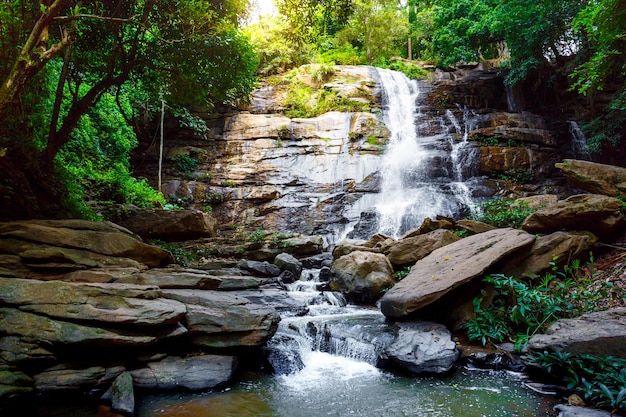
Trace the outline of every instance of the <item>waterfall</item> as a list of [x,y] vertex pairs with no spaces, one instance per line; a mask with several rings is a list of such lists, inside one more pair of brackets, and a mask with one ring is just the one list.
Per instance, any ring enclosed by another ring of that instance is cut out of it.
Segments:
[[472,159],[477,152],[467,139],[468,120],[463,120],[466,129],[449,110],[443,116],[436,117],[422,113],[423,99],[418,81],[409,79],[401,73],[389,70],[378,69],[381,84],[383,108],[382,119],[391,133],[382,162],[381,174],[382,180],[381,190],[373,204],[379,219],[378,232],[397,238],[407,231],[420,225],[426,217],[433,218],[438,215],[456,217],[472,204],[471,191],[465,179],[464,171],[471,172]]
[[587,145],[587,140],[585,134],[579,126],[576,121],[568,121],[569,125],[569,129],[571,140],[572,151],[575,158],[582,159],[589,159],[589,151]]

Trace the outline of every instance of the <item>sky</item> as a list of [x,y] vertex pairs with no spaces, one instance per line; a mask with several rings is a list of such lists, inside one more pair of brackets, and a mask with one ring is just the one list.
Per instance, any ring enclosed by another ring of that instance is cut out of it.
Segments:
[[258,16],[266,14],[272,14],[276,13],[276,8],[274,4],[273,0],[252,0],[251,3],[255,6],[252,15],[252,20],[254,21],[258,19]]

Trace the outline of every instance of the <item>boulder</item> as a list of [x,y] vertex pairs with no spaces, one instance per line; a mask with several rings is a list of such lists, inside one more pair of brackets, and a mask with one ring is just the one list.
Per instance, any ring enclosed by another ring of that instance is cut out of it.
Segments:
[[550,207],[556,205],[558,201],[558,196],[554,194],[542,194],[526,197],[522,197],[515,200],[510,206],[512,208],[518,208],[522,206],[527,207],[533,209],[537,209],[545,207]]
[[272,336],[276,330],[279,321],[279,317],[275,309],[270,306],[254,303],[235,292],[208,291],[196,290],[163,290],[163,296],[185,304],[187,309],[185,324],[188,329],[192,343],[197,346],[209,347],[260,346]]
[[473,220],[463,219],[465,220],[459,220],[455,222],[455,227],[460,228],[467,231],[471,234],[477,234],[496,229],[496,227],[489,224]]
[[70,390],[75,391],[91,388],[96,385],[106,374],[106,368],[99,366],[94,366],[86,368],[75,369],[70,364],[60,364],[47,369],[40,373],[34,376],[35,386],[39,392],[62,391]]
[[387,256],[392,265],[399,267],[412,265],[429,254],[434,250],[462,239],[450,231],[445,229],[438,229],[428,233],[406,238],[401,238],[392,244]]
[[118,412],[127,415],[133,415],[135,407],[135,399],[134,394],[133,379],[131,373],[127,371],[119,375],[114,381],[111,387],[111,408],[114,412]]
[[190,269],[176,266],[169,268],[157,268],[151,269],[142,273],[128,275],[115,279],[115,283],[125,283],[138,285],[157,286],[160,288],[190,288],[210,290],[219,288],[223,281],[222,277],[216,277],[208,272],[196,269]]
[[331,269],[332,277],[330,283],[330,288],[334,291],[338,291],[344,294],[350,300],[361,303],[374,303],[380,298],[384,290],[392,286],[395,282],[393,275],[393,269],[388,259],[382,254],[373,253],[361,251],[355,251],[339,258],[334,261]]
[[175,301],[159,298],[160,294],[158,287],[140,286],[125,284],[94,284],[70,283],[59,281],[42,281],[6,278],[0,278],[0,303],[19,307],[20,311],[33,313],[53,319],[68,320],[74,322],[95,323],[107,327],[111,325],[159,326],[176,324],[181,320],[187,310],[183,304]]
[[266,261],[241,260],[237,265],[242,270],[246,271],[255,276],[262,277],[277,277],[281,274],[281,269],[277,266]]
[[31,393],[34,389],[34,380],[29,376],[23,372],[17,370],[0,368],[0,400],[9,399],[22,395]]
[[386,317],[401,317],[406,316],[432,303],[454,289],[476,278],[482,277],[488,268],[520,249],[530,245],[534,242],[535,237],[523,231],[509,228],[494,230],[471,236],[435,250],[429,255],[416,263],[407,277],[398,283],[381,298],[381,310]]
[[626,168],[610,165],[601,164],[588,161],[567,159],[560,163],[555,164],[556,168],[560,169],[566,177],[567,181],[572,187],[579,188],[594,194],[601,194],[612,197],[618,197],[626,198]]
[[430,322],[404,322],[398,324],[399,328],[398,336],[385,350],[385,354],[392,362],[396,366],[413,373],[443,373],[448,372],[459,357],[459,353],[449,331],[441,324]]
[[136,387],[140,388],[170,390],[178,390],[185,389],[195,391],[208,389],[227,383],[232,377],[237,365],[237,358],[233,356],[209,355],[203,355],[184,358],[178,357],[168,357],[158,362],[149,363],[145,368],[130,371]]
[[620,200],[615,198],[597,194],[582,194],[569,197],[553,206],[540,209],[526,218],[522,226],[524,230],[533,233],[550,233],[561,230],[569,230],[588,231],[594,233],[600,238],[607,238],[621,232],[626,222],[623,211],[624,207]]
[[559,404],[553,407],[559,412],[558,417],[611,417],[616,415],[606,410],[601,410],[578,406]]
[[300,279],[303,267],[301,262],[291,255],[286,253],[280,253],[274,260],[274,265],[278,266],[282,271],[288,271],[292,273],[294,281]]
[[216,221],[209,215],[199,210],[170,210],[141,208],[131,205],[126,205],[114,212],[109,212],[109,219],[142,237],[152,239],[158,238],[168,241],[177,241],[202,237],[216,236]]
[[575,354],[589,354],[597,356],[613,356],[626,359],[626,306],[607,310],[585,314],[575,319],[561,319],[551,325],[544,334],[537,334],[531,337],[527,346],[526,350],[541,352],[545,350],[551,351],[568,352]]
[[[74,221],[31,220],[18,222],[0,223],[0,246],[4,239],[10,239],[64,248],[84,250],[98,254],[131,259],[142,264],[154,267],[175,262],[172,255],[167,251],[157,247],[143,243],[135,236],[118,226],[111,224],[100,224],[95,222],[74,220]],[[0,247],[0,252],[11,253],[4,250],[4,245]],[[16,255],[21,256],[18,252]]]
[[532,246],[516,256],[503,266],[500,272],[506,275],[521,278],[531,278],[548,271],[555,266],[561,268],[576,259],[585,261],[587,259],[597,240],[595,236],[589,233],[563,232],[555,232],[548,235],[538,237]]
[[299,257],[304,256],[310,256],[320,254],[324,248],[324,240],[322,236],[305,236],[303,235],[280,240],[283,247],[283,251]]

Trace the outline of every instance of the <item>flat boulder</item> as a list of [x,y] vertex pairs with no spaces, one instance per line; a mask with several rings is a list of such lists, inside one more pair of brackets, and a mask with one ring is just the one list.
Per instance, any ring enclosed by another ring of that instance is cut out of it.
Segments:
[[331,273],[330,288],[334,291],[338,291],[344,294],[347,299],[360,303],[375,303],[382,295],[384,290],[394,285],[395,281],[393,277],[393,269],[388,259],[382,254],[360,251],[356,251],[343,256],[335,260],[331,268]]
[[537,334],[530,338],[527,350],[541,352],[545,350],[550,351],[569,352],[575,354],[591,354],[597,356],[611,356],[626,358],[626,306],[607,310],[585,314],[575,319],[561,319],[551,325],[544,334]]
[[438,249],[415,264],[408,276],[398,283],[381,298],[381,310],[386,317],[404,317],[432,303],[454,289],[476,278],[482,277],[489,268],[511,254],[534,243],[535,237],[523,231],[510,228],[494,230],[471,236]]
[[412,373],[444,373],[449,371],[459,357],[459,353],[448,329],[441,324],[430,322],[404,322],[398,324],[399,330],[397,338],[385,349],[385,353],[389,360],[396,366]]
[[387,256],[390,262],[395,266],[399,267],[412,265],[429,254],[434,250],[462,239],[450,231],[445,229],[438,229],[431,232],[427,233],[400,239],[391,244],[389,252]]
[[179,357],[167,357],[161,361],[148,363],[146,367],[131,371],[132,378],[137,388],[168,390],[180,390],[184,389],[194,391],[209,389],[227,383],[232,377],[237,366],[237,358],[233,356],[211,355],[202,355],[183,358]]
[[560,169],[565,176],[568,183],[575,188],[579,188],[594,194],[601,194],[613,197],[618,196],[623,198],[626,197],[626,168],[580,160],[565,159],[562,163],[555,164],[556,168]]
[[131,205],[126,205],[114,212],[110,212],[109,216],[111,220],[144,238],[158,238],[168,241],[189,239],[216,236],[216,220],[207,214],[199,210],[167,210],[152,208],[141,208]]
[[589,231],[601,238],[609,237],[621,231],[626,223],[626,219],[623,212],[624,207],[621,201],[615,198],[597,194],[582,194],[569,197],[553,206],[540,209],[526,218],[522,226],[524,230],[533,233],[550,233],[561,230]]
[[176,266],[169,268],[156,268],[148,270],[142,273],[131,274],[114,279],[116,283],[124,283],[140,285],[157,286],[160,288],[190,288],[210,290],[216,289],[220,287],[222,283],[222,279],[209,273],[211,272],[196,269],[184,268]]

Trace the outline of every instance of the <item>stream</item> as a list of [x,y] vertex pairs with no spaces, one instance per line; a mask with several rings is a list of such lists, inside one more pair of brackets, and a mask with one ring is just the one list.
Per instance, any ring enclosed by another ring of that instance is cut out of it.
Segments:
[[[386,323],[384,317],[377,309],[346,305],[339,293],[317,291],[318,280],[314,279],[289,284],[289,295],[308,304],[309,313],[301,317],[284,314],[277,333],[268,343],[268,358],[276,374],[244,373],[236,384],[223,390],[197,394],[158,394],[141,396],[135,413],[139,417],[184,417],[267,416],[296,417],[341,416],[378,417],[382,416],[531,417],[548,415],[552,401],[524,387],[524,375],[503,371],[458,369],[445,376],[412,376],[392,373],[376,367],[380,348],[384,342]],[[303,275],[315,276],[315,272],[308,272]]]

